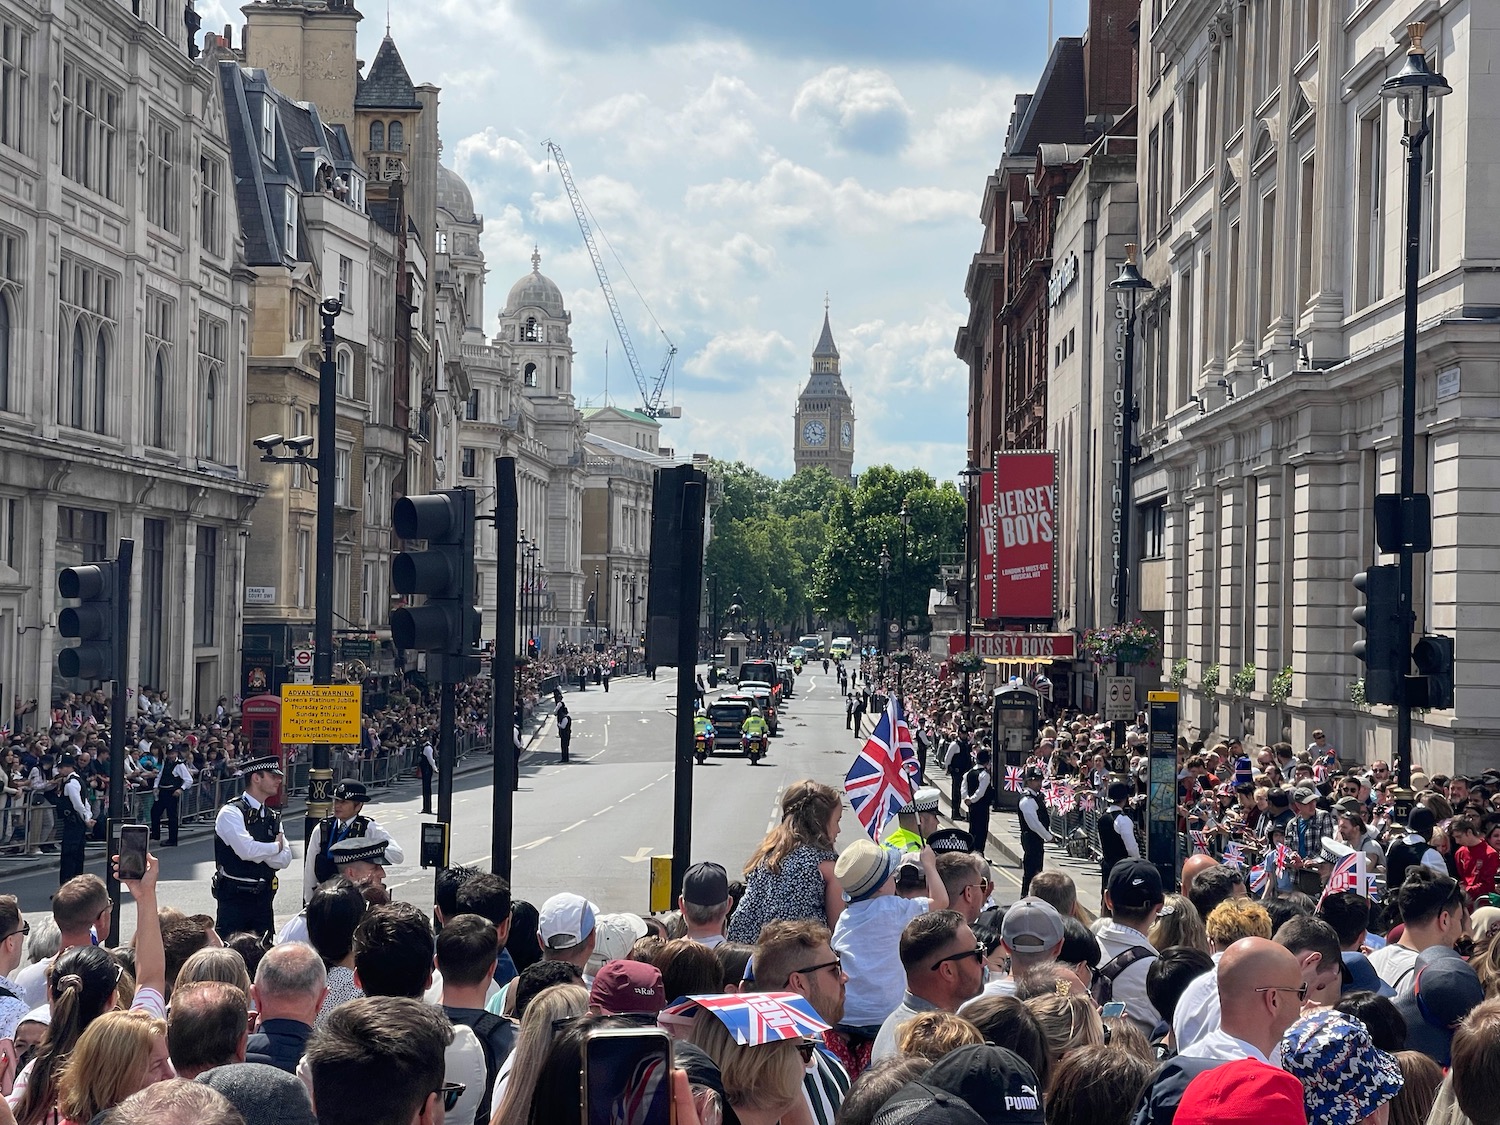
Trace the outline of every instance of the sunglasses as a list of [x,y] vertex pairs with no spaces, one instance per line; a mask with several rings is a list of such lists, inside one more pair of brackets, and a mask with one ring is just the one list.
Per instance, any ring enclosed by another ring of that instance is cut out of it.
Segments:
[[791,970],[794,974],[809,975],[823,970],[832,968],[837,973],[842,971],[842,959],[836,956],[832,960],[808,967]]
[[813,1040],[807,1039],[801,1039],[796,1041],[796,1046],[805,1066],[812,1063],[815,1057],[816,1044]]
[[931,964],[931,971],[937,971],[943,963],[956,962],[972,957],[979,962],[983,962],[985,955],[985,950],[983,944],[976,944],[973,948],[949,955]]
[[20,928],[9,932],[0,939],[0,943],[12,936],[19,934],[25,936],[29,936],[30,931],[29,922],[22,920]]
[[434,1092],[441,1094],[445,1112],[451,1113],[467,1090],[466,1084],[453,1082],[446,1082]]
[[1295,987],[1289,986],[1266,986],[1258,987],[1253,990],[1257,993],[1287,991],[1296,993],[1300,1002],[1305,1000],[1309,989],[1308,984],[1303,984]]

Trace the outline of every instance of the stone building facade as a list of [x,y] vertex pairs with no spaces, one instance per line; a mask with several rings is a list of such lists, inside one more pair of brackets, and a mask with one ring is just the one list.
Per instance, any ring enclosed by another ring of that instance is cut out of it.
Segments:
[[251,513],[259,492],[248,473],[243,405],[248,337],[248,279],[235,265],[240,236],[217,71],[198,58],[181,0],[147,0],[134,7],[109,0],[7,0],[0,4],[0,697],[37,701],[43,714],[59,691],[92,685],[61,682],[54,670],[58,647],[56,573],[67,565],[113,557],[120,537],[135,540],[131,632],[125,682],[164,691],[174,716],[210,712],[218,696],[236,693],[241,588]]

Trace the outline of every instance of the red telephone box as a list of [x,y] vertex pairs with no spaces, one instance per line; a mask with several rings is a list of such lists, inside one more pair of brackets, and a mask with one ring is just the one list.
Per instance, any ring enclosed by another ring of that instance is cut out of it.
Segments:
[[[263,694],[244,699],[241,706],[242,718],[242,732],[247,738],[249,755],[256,757],[273,754],[281,761],[283,770],[287,770],[287,763],[281,740],[281,700],[277,695]],[[278,808],[285,804],[285,785],[270,804]]]

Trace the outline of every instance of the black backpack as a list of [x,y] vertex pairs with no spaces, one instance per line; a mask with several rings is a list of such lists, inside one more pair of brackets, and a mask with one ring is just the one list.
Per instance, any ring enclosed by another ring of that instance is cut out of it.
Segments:
[[1114,982],[1125,970],[1138,961],[1156,955],[1156,951],[1146,946],[1132,946],[1099,967],[1095,972],[1090,992],[1095,1002],[1101,1006],[1113,1000]]

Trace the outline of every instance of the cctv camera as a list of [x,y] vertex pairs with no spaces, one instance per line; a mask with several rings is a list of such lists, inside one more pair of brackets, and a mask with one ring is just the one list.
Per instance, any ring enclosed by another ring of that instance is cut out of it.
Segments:
[[337,317],[342,312],[342,303],[339,297],[335,296],[328,296],[321,302],[321,310],[324,315],[331,317]]
[[278,434],[270,434],[254,440],[253,444],[264,452],[269,453],[282,444],[284,439],[282,435]]
[[295,453],[301,453],[311,447],[315,440],[313,436],[309,435],[300,435],[285,439],[285,443],[289,449]]

